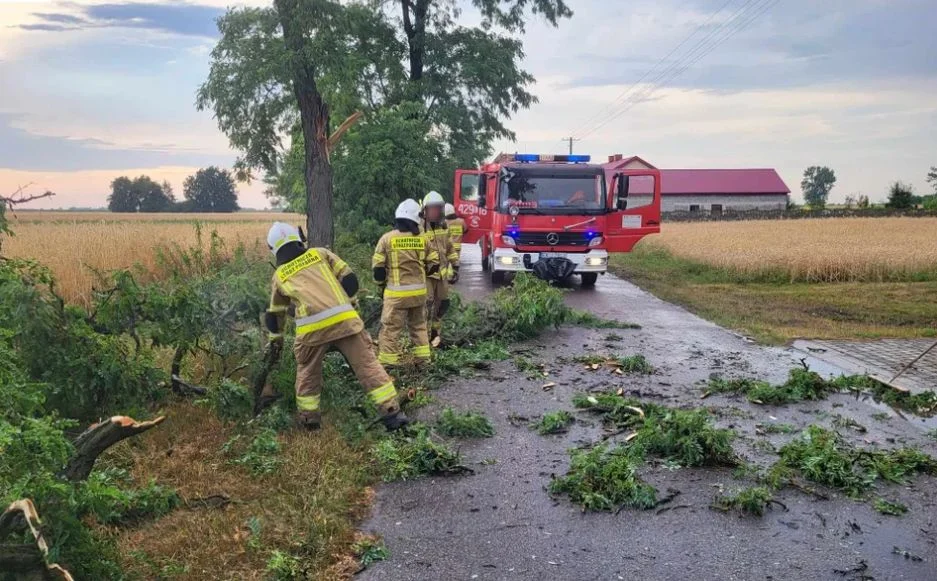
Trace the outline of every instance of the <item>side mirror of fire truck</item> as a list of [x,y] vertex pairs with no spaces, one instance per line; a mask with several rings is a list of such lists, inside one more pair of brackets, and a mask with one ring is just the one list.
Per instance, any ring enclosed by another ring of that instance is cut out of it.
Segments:
[[616,206],[617,210],[627,210],[627,201],[629,186],[629,175],[618,174],[616,177],[617,178],[616,197]]
[[477,203],[479,208],[485,208],[487,205],[487,175],[483,174],[479,174],[478,187],[478,192]]

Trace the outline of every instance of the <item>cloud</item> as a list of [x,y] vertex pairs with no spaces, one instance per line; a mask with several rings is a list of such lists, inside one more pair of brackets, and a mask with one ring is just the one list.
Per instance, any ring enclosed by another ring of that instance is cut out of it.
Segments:
[[175,3],[170,4],[158,3],[118,3],[79,5],[62,3],[58,5],[78,12],[48,12],[34,13],[30,16],[39,21],[16,25],[20,30],[33,31],[62,32],[100,28],[123,28],[152,30],[176,35],[214,38],[219,35],[214,21],[225,12],[219,7],[207,5]]
[[93,138],[74,139],[62,137],[39,135],[28,132],[14,125],[15,117],[9,114],[0,113],[0,151],[5,152],[0,162],[3,169],[30,171],[72,171],[92,169],[115,170],[131,168],[171,165],[202,166],[213,165],[227,166],[233,161],[234,155],[218,155],[174,146],[174,144],[146,142],[130,146],[123,146],[110,141]]

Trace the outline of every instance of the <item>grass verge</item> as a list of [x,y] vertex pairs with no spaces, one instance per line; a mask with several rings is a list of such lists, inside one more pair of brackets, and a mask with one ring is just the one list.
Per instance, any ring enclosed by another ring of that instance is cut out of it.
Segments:
[[613,255],[610,270],[665,300],[679,304],[703,317],[769,344],[783,344],[800,337],[835,339],[868,339],[886,337],[908,338],[937,336],[937,304],[932,300],[937,293],[937,281],[915,282],[790,283],[782,277],[745,279],[737,273],[677,257],[667,251],[641,245],[633,253]]

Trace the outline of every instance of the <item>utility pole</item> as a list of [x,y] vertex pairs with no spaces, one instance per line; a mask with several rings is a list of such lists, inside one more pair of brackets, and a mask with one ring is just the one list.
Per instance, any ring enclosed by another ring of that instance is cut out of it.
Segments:
[[572,155],[573,153],[573,142],[576,141],[580,141],[580,139],[577,139],[571,136],[566,138],[561,139],[561,141],[565,141],[568,142],[569,146],[568,145],[569,154]]

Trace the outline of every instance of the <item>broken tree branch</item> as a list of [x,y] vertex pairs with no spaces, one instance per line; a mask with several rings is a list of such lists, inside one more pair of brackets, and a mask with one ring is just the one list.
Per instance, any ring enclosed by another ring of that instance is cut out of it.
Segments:
[[38,513],[32,501],[28,499],[14,501],[0,516],[0,541],[13,534],[28,529],[34,541],[34,544],[0,544],[0,571],[18,574],[17,578],[26,578],[68,581],[75,581],[70,573],[58,565],[48,563],[48,546],[41,532],[41,524]]
[[139,422],[128,416],[113,416],[107,420],[92,425],[74,441],[75,452],[63,471],[62,476],[71,482],[85,480],[93,468],[95,461],[106,449],[123,440],[151,429],[165,420],[165,416],[158,417],[154,420]]

